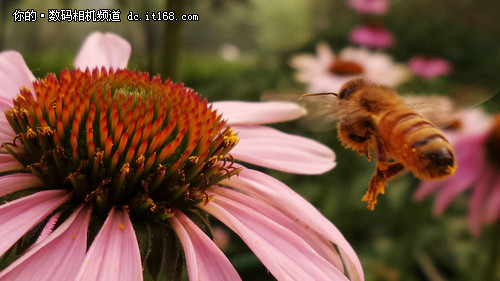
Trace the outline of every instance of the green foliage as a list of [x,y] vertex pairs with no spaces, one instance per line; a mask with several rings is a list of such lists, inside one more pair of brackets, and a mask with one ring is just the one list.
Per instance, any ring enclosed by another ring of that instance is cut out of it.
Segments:
[[184,261],[184,256],[182,249],[175,233],[171,227],[167,224],[161,223],[152,224],[138,221],[134,225],[141,252],[141,258],[144,262],[145,276],[145,280],[156,281],[166,281],[181,280]]

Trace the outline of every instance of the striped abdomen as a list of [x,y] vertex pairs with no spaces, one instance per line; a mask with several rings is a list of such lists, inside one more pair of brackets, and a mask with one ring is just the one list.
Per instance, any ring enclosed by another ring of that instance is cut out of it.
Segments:
[[399,107],[395,110],[387,112],[381,119],[379,126],[381,136],[384,142],[384,148],[387,154],[402,164],[419,178],[427,180],[446,177],[452,175],[456,168],[455,156],[454,151],[441,131],[431,123],[407,108]]

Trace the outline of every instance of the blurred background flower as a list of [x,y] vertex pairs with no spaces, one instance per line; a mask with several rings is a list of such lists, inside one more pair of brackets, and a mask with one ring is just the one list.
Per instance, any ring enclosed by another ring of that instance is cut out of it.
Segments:
[[348,2],[349,6],[357,11],[357,12],[367,14],[384,14],[387,12],[388,8],[388,1],[386,0],[349,0]]
[[316,48],[316,55],[306,54],[301,54],[293,56],[290,60],[290,66],[297,70],[295,76],[298,81],[305,83],[307,92],[335,92],[339,91],[342,85],[351,79],[356,78],[363,77],[394,88],[409,79],[409,72],[406,66],[400,63],[395,63],[389,55],[378,51],[373,51],[363,48],[345,47],[337,56],[326,43],[319,43]]
[[447,75],[451,73],[451,64],[446,60],[442,58],[427,56],[416,55],[411,58],[409,62],[409,66],[412,72],[424,79],[432,79],[443,75]]
[[433,193],[437,193],[434,208],[434,215],[442,215],[447,207],[456,199],[458,195],[470,189],[471,193],[468,205],[468,212],[469,228],[472,235],[476,237],[480,235],[483,225],[495,223],[500,216],[500,117],[499,113],[493,119],[480,110],[472,110],[464,113],[459,120],[461,127],[455,131],[449,131],[447,135],[457,154],[458,169],[455,175],[443,181],[427,182],[422,183],[415,192],[415,200],[421,200]]
[[364,47],[373,48],[386,48],[390,47],[394,45],[394,39],[391,33],[387,30],[380,26],[369,25],[365,25],[354,28],[349,34],[349,39],[351,43],[357,44]]

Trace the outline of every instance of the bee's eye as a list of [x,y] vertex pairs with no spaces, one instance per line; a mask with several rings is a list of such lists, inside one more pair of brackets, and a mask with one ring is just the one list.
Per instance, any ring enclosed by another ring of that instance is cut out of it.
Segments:
[[344,84],[338,96],[339,99],[345,99],[347,98],[356,91],[361,89],[367,85],[367,81],[363,79],[352,79]]
[[338,96],[340,100],[341,99],[345,99],[349,97],[349,96],[357,90],[355,87],[350,87],[342,89]]

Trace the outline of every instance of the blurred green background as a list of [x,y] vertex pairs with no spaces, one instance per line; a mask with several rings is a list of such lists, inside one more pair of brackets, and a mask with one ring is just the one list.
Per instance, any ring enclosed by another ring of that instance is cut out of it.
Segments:
[[[315,51],[315,45],[321,41],[328,42],[335,52],[349,45],[347,33],[362,22],[361,16],[347,6],[347,0],[278,0],[134,1],[130,0],[104,1],[91,0],[27,1],[1,0],[0,50],[14,49],[21,52],[35,76],[44,76],[48,72],[58,73],[63,68],[70,67],[81,43],[90,32],[96,30],[114,32],[127,39],[133,45],[129,67],[181,81],[211,101],[232,99],[256,101],[265,90],[284,89],[303,90],[305,86],[293,80],[294,70],[288,66],[288,60],[295,54]],[[300,176],[271,171],[265,171],[288,184],[311,202],[340,229],[360,257],[367,280],[500,280],[500,225],[485,227],[480,238],[471,238],[467,226],[468,194],[461,194],[441,218],[432,217],[433,197],[418,203],[412,200],[412,194],[419,182],[410,174],[390,182],[385,196],[381,196],[374,212],[369,211],[361,200],[374,169],[374,164],[341,146],[334,130],[317,133],[305,131],[294,122],[273,125],[280,130],[313,138],[336,151],[338,166],[331,171],[321,176]],[[398,62],[406,62],[415,54],[430,54],[446,58],[453,66],[453,74],[430,81],[415,78],[400,87],[405,91],[447,94],[457,93],[495,95],[500,89],[500,1],[496,0],[391,0],[388,14],[379,18],[396,39],[395,46],[387,50]],[[81,9],[121,9],[121,22],[100,23],[52,22],[40,18],[35,22],[14,22],[12,14],[15,9],[33,9],[38,12],[62,8]],[[225,252],[244,280],[274,280],[237,236],[233,235]],[[200,21],[180,22],[127,21],[126,17],[129,11],[142,15],[147,11],[174,11],[178,14],[197,14]],[[485,104],[491,112],[498,111],[500,104],[493,101]]]

